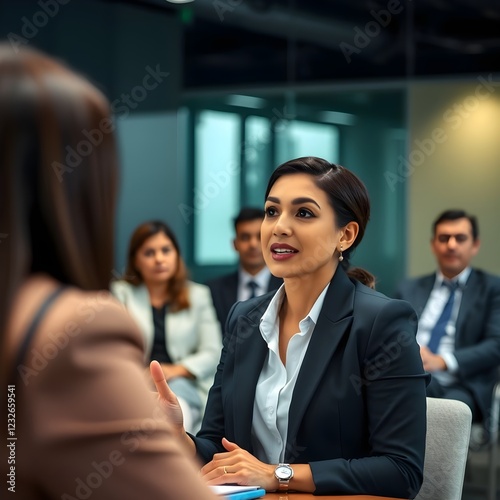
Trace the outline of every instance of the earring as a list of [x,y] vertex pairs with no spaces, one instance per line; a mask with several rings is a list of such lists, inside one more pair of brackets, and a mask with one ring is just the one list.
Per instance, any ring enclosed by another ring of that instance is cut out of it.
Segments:
[[342,245],[340,245],[339,258],[339,262],[342,262],[344,258],[343,259],[342,251],[342,247],[343,249]]

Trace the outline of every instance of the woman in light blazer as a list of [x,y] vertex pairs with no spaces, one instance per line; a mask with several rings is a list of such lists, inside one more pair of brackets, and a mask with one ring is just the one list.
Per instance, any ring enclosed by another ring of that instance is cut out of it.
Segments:
[[195,431],[201,420],[208,391],[212,383],[221,349],[221,332],[208,287],[186,280],[187,273],[176,237],[170,228],[162,221],[149,221],[140,225],[133,233],[129,246],[127,268],[122,280],[110,284],[112,292],[125,306],[143,332],[145,343],[145,364],[154,359],[159,361],[166,379],[178,397],[183,408],[186,427]]

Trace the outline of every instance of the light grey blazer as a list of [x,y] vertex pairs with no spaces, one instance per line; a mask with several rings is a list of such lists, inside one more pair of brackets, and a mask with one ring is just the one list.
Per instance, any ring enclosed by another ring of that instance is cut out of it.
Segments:
[[[210,291],[207,286],[188,281],[190,308],[176,312],[166,311],[166,343],[170,357],[174,363],[182,365],[194,375],[200,397],[204,408],[208,392],[213,382],[222,347],[222,335],[213,304]],[[145,285],[134,286],[124,281],[111,282],[111,290],[118,300],[123,303],[130,314],[135,320],[143,334],[145,342],[145,364],[149,361],[152,350],[154,335],[153,313],[148,292]]]

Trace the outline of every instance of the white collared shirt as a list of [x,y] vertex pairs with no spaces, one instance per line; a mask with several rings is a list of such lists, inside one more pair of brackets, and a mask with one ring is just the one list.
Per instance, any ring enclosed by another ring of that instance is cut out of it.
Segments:
[[284,366],[279,355],[279,311],[285,295],[284,285],[281,286],[271,301],[260,322],[260,332],[269,349],[257,384],[253,412],[252,435],[253,449],[257,458],[265,463],[276,464],[284,461],[286,448],[290,404],[298,375],[329,286],[329,283],[318,297],[307,316],[299,322],[300,331],[291,338],[287,347],[286,360],[286,366]]
[[[456,381],[456,373],[458,370],[458,363],[454,355],[455,343],[456,323],[459,311],[463,293],[463,289],[471,273],[471,268],[467,267],[456,277],[452,281],[460,285],[455,292],[455,298],[453,303],[453,307],[450,319],[446,327],[446,333],[441,340],[437,353],[443,358],[447,366],[447,371],[435,372],[433,374],[440,383],[444,385],[450,385]],[[424,346],[428,345],[432,331],[438,320],[450,295],[450,289],[441,285],[446,279],[442,273],[437,272],[435,283],[421,316],[418,326],[417,337],[418,344]]]
[[270,270],[265,266],[260,272],[253,276],[241,268],[239,270],[238,288],[237,297],[237,301],[247,300],[251,295],[251,290],[248,284],[250,281],[254,281],[258,285],[255,289],[255,296],[259,296],[267,293],[270,277]]

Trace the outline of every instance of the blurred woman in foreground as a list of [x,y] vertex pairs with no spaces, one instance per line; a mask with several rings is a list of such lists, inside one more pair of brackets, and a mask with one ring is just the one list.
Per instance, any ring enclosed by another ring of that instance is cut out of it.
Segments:
[[3,412],[2,426],[20,440],[7,441],[1,463],[2,478],[7,476],[8,488],[22,499],[89,498],[95,500],[116,498],[209,499],[214,498],[200,480],[192,463],[185,455],[161,409],[156,406],[143,375],[142,336],[126,312],[106,291],[113,266],[113,227],[116,192],[117,164],[114,134],[108,102],[92,85],[49,57],[31,50],[21,50],[17,55],[6,45],[0,45],[0,272],[2,283],[0,291],[1,371],[2,387],[8,389],[9,413]]

